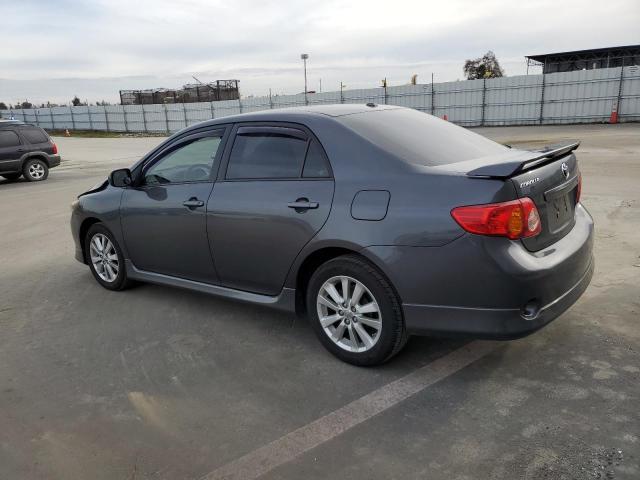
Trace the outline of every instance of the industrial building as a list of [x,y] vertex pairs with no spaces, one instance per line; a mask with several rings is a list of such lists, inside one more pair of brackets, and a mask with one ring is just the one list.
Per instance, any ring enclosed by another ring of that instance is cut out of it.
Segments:
[[640,65],[640,45],[632,45],[630,46],[624,46],[603,48],[554,53],[526,56],[527,62],[527,74],[530,66],[542,66],[544,74],[549,73],[606,68],[625,66]]
[[239,80],[217,80],[209,83],[189,84],[184,85],[181,89],[167,89],[163,88],[140,90],[120,90],[121,105],[161,104],[184,103],[209,102],[227,100],[236,100],[240,98],[238,85]]

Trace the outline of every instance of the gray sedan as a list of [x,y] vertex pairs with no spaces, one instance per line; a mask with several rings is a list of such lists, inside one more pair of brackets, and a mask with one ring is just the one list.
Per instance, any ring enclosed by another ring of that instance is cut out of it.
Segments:
[[73,205],[71,224],[77,259],[87,264],[98,283],[109,290],[121,290],[138,281],[175,286],[287,310],[307,317],[324,346],[340,359],[358,365],[374,365],[388,360],[402,348],[411,334],[457,335],[507,339],[530,334],[558,316],[579,298],[592,278],[593,221],[580,202],[581,179],[573,141],[532,152],[512,149],[427,114],[404,108],[370,104],[291,108],[239,115],[199,123],[174,134],[129,169],[115,170],[105,182],[82,194]]

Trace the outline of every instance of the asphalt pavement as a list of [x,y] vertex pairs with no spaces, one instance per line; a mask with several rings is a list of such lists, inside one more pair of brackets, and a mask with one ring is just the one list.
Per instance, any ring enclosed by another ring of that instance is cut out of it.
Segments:
[[583,174],[583,202],[596,220],[596,272],[588,291],[571,309],[541,331],[518,341],[492,342],[413,337],[401,355],[380,368],[359,368],[340,362],[324,350],[305,321],[293,315],[168,287],[142,285],[124,292],[109,292],[96,284],[87,267],[75,261],[69,226],[70,204],[78,194],[104,178],[112,169],[128,166],[163,139],[159,138],[56,138],[64,161],[44,183],[0,182],[0,479],[198,479],[202,478],[331,479],[638,479],[640,472],[640,124],[574,126],[481,128],[474,131],[517,147],[534,147],[576,137],[583,142],[577,153]]

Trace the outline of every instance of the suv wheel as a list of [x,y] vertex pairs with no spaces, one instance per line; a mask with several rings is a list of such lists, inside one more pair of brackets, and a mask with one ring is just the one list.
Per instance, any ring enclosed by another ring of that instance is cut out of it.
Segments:
[[12,173],[10,174],[2,174],[1,176],[10,181],[14,181],[20,178],[21,175],[22,177],[22,173]]
[[45,180],[48,176],[49,170],[47,164],[43,161],[39,159],[28,159],[24,165],[23,170],[23,174],[26,180],[32,182],[41,181]]
[[100,223],[96,223],[90,227],[85,238],[85,254],[91,271],[98,283],[107,289],[116,291],[125,289],[129,287],[131,283],[127,278],[123,254],[117,242],[109,230]]
[[331,260],[320,266],[312,276],[308,285],[306,302],[312,326],[323,345],[338,358],[352,364],[363,366],[380,364],[388,360],[401,350],[407,340],[407,336],[399,300],[388,280],[372,265],[361,257],[354,255],[345,255]]

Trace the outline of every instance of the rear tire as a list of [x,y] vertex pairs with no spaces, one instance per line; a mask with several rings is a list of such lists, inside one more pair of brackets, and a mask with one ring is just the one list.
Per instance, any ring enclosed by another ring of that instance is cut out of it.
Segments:
[[13,173],[9,174],[2,174],[1,176],[10,181],[15,181],[19,179],[22,175],[22,173]]
[[119,291],[130,287],[133,282],[127,278],[123,253],[113,235],[102,223],[95,223],[89,229],[84,240],[86,260],[94,277],[99,284],[108,290]]
[[23,167],[23,175],[26,180],[30,182],[44,181],[48,178],[49,170],[48,166],[43,160],[35,158],[36,159],[30,159],[26,161]]
[[322,344],[334,355],[345,362],[360,366],[378,365],[387,361],[400,351],[408,339],[398,296],[390,283],[380,271],[362,257],[355,255],[344,255],[328,261],[319,267],[310,278],[306,295],[307,310],[312,327]]

